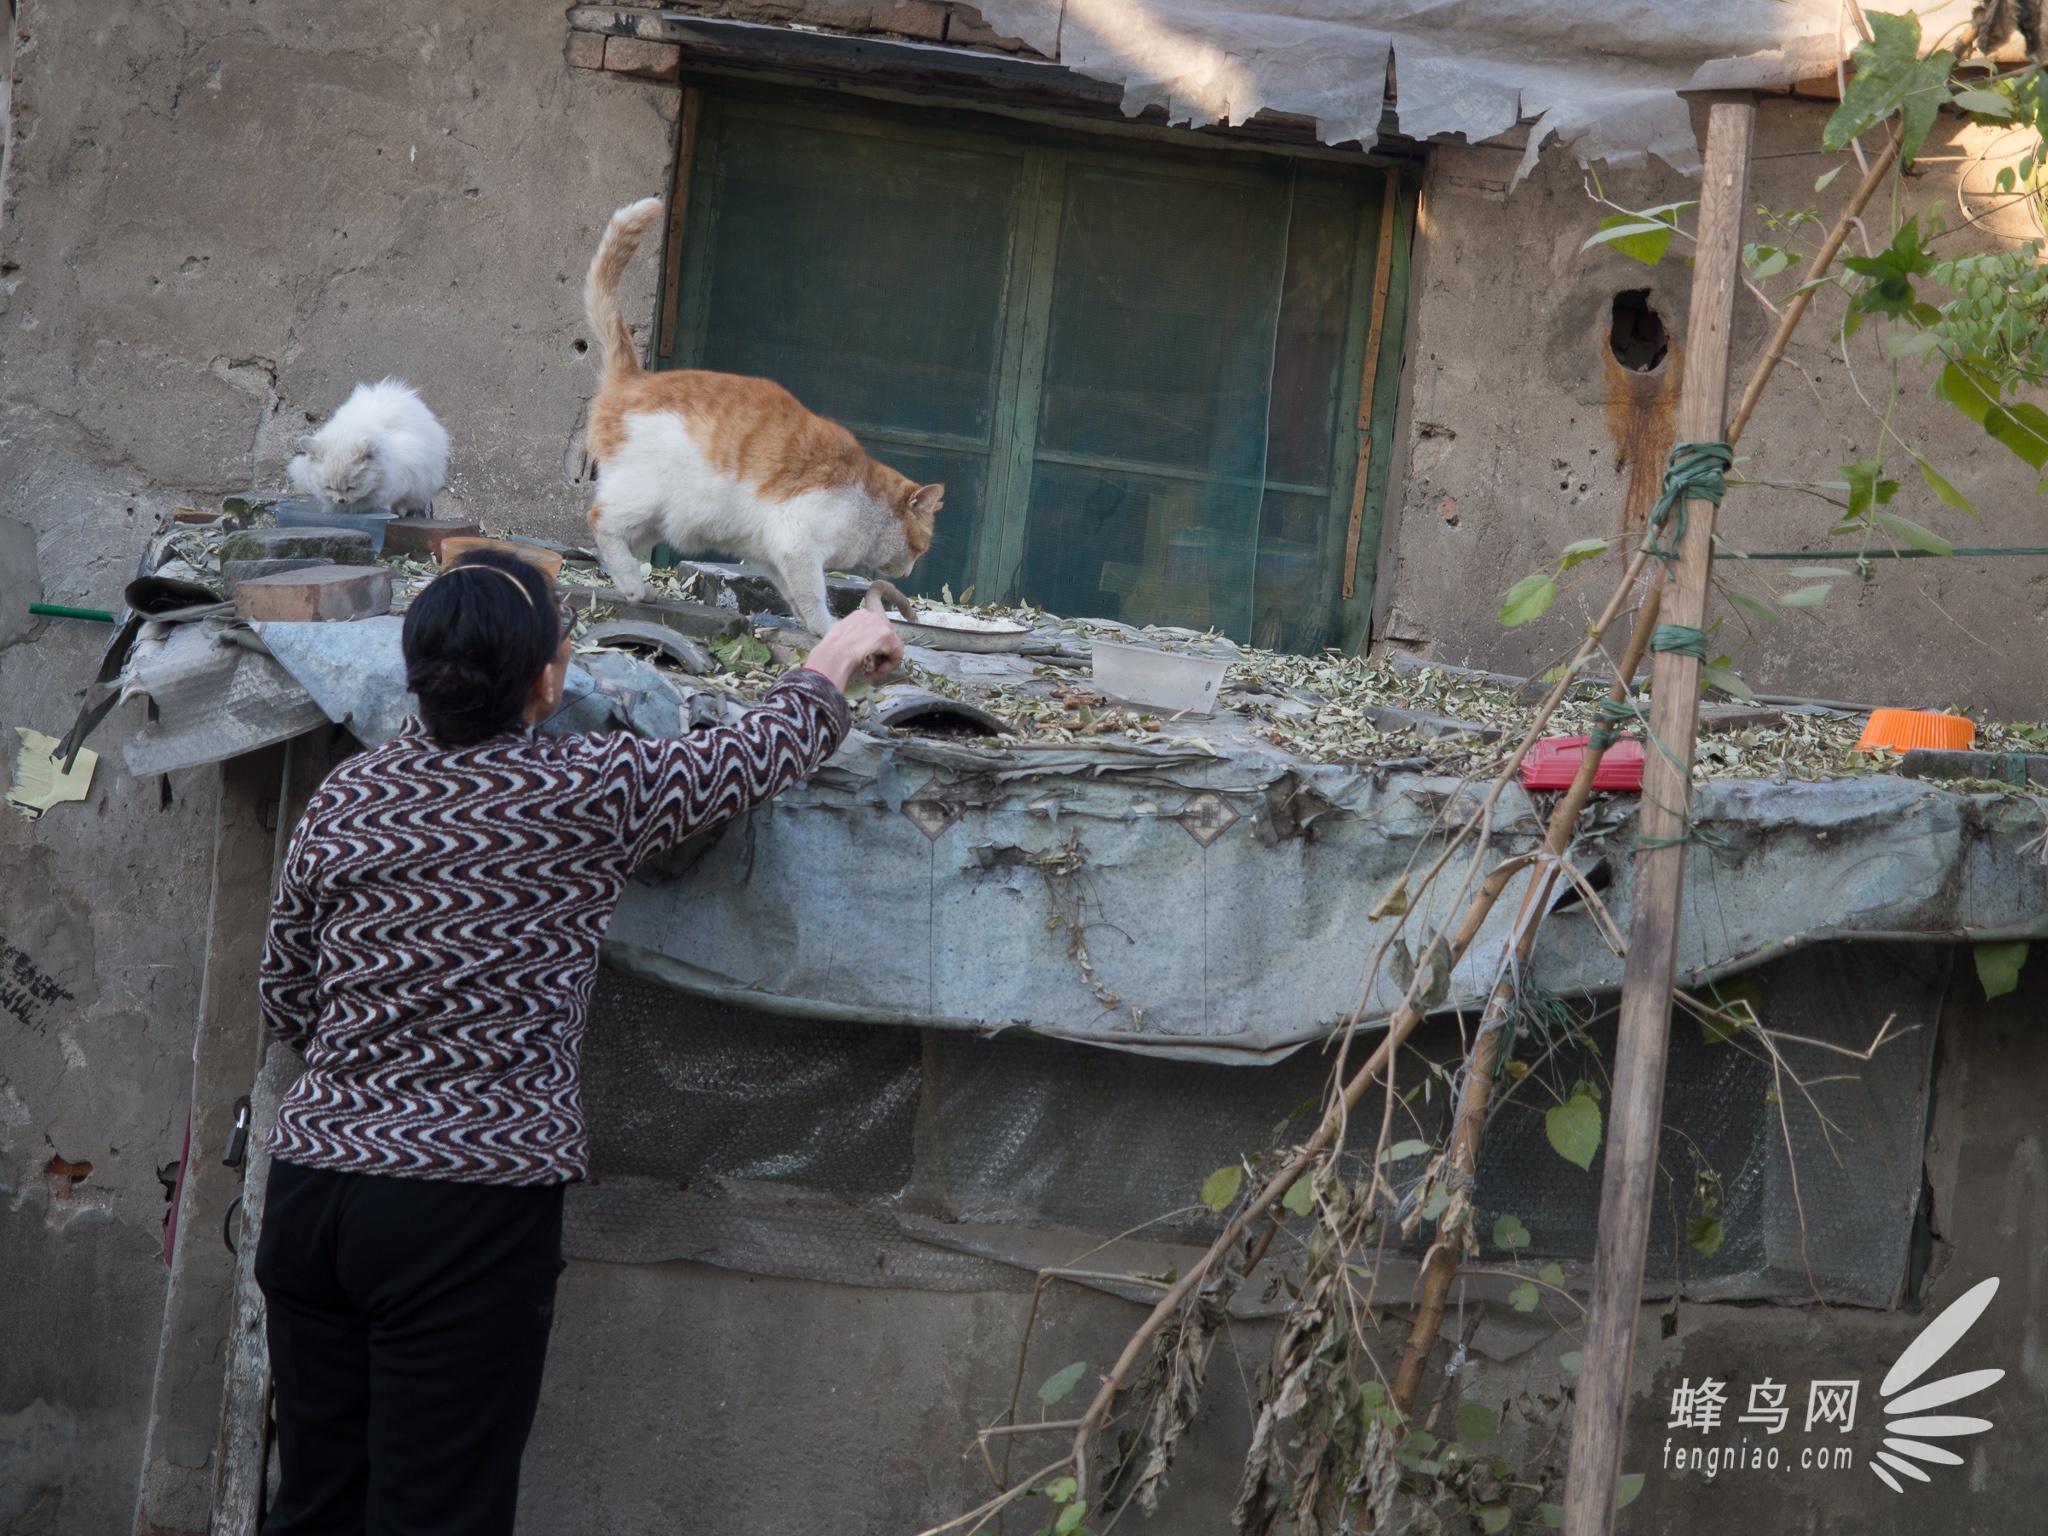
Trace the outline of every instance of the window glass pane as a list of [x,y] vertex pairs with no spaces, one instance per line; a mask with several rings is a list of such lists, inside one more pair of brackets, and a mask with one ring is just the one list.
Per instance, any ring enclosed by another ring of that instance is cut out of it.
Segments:
[[1267,470],[1270,481],[1323,486],[1328,484],[1333,436],[1343,383],[1340,375],[1351,296],[1362,191],[1357,185],[1303,179],[1296,186],[1288,243],[1287,264],[1273,368]]
[[987,441],[992,414],[1011,232],[1022,157],[740,116],[726,121],[719,149],[715,241],[700,367],[775,379],[818,413],[853,427],[893,427]]
[[1299,493],[1269,489],[1265,498],[1256,567],[1253,643],[1263,648],[1309,652],[1335,642],[1335,614],[1329,589],[1336,577],[1325,530],[1331,513],[1328,493]]
[[1058,611],[1219,630],[1249,640],[1259,508],[1264,481],[1268,396],[1286,245],[1289,192],[1287,175],[1209,180],[1073,163],[1067,173],[1026,545],[1023,597]]

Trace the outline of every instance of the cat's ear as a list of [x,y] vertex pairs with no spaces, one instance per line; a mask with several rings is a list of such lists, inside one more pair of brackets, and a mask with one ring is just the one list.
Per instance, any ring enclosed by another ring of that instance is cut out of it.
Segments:
[[300,436],[297,440],[297,447],[300,452],[310,455],[314,450],[316,443],[315,437],[310,434]]
[[926,519],[933,518],[942,507],[945,488],[943,483],[920,485],[909,499],[909,510]]

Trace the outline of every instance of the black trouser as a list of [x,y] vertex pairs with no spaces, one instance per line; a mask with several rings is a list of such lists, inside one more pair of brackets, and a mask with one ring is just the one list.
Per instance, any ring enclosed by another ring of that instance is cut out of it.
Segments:
[[560,1263],[562,1186],[505,1187],[327,1172],[276,1160],[271,1166],[255,1272],[266,1299],[281,1478],[262,1536],[505,1536],[513,1527],[520,1461],[537,1403]]

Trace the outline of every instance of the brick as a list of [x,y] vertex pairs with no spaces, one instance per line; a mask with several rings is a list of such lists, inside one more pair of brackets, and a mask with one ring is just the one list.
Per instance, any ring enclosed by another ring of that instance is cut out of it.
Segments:
[[1798,98],[1830,101],[1839,100],[1840,90],[1835,74],[1830,73],[1825,75],[1798,81],[1792,87],[1792,94]]
[[313,528],[264,528],[240,530],[227,536],[219,552],[222,560],[308,559],[347,564],[369,564],[373,558],[373,544],[370,533],[353,529]]
[[443,539],[440,551],[440,561],[444,567],[470,551],[487,549],[514,555],[536,568],[551,585],[557,582],[563,562],[563,553],[532,544],[483,538],[451,535]]
[[450,518],[422,518],[393,519],[385,528],[385,552],[389,554],[410,554],[439,561],[442,541],[450,537],[475,537],[480,533],[479,525],[472,521]]
[[946,34],[947,9],[931,0],[905,0],[899,5],[877,7],[873,14],[873,24],[878,30],[927,42],[942,42]]
[[567,63],[573,67],[597,70],[604,68],[606,39],[602,34],[571,30],[568,35],[565,52]]
[[244,619],[291,622],[338,621],[382,615],[390,612],[392,595],[390,572],[382,566],[329,565],[296,572],[258,578],[241,583],[233,590],[237,615]]
[[612,36],[605,41],[604,66],[608,71],[655,79],[673,81],[679,78],[681,51],[677,45],[626,37]]

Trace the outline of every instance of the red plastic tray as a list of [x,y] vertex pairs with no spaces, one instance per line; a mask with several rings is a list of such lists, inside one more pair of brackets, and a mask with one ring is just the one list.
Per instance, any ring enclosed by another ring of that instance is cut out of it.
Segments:
[[[1588,740],[1586,736],[1546,738],[1537,742],[1524,760],[1519,774],[1524,788],[1531,790],[1562,790],[1568,788],[1575,778]],[[1645,752],[1640,740],[1622,739],[1604,753],[1593,780],[1593,788],[1601,791],[1632,792],[1641,790]]]

